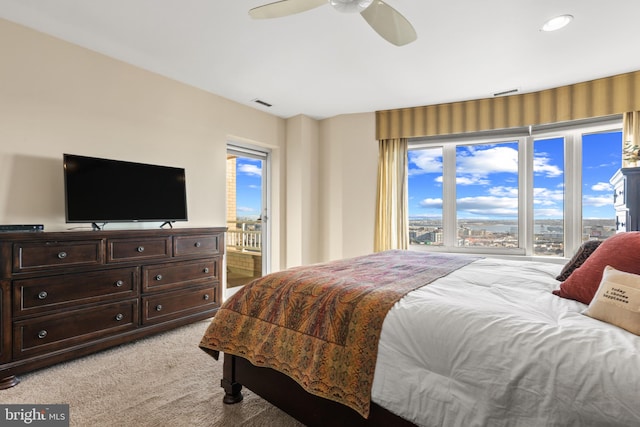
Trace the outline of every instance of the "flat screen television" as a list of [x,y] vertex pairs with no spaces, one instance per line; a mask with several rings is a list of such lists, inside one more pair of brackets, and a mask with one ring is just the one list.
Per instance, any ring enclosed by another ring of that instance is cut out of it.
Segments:
[[63,154],[64,170],[65,210],[66,223],[92,223],[95,229],[98,223],[153,221],[163,222],[186,221],[187,215],[185,168],[172,167],[99,158],[68,154]]

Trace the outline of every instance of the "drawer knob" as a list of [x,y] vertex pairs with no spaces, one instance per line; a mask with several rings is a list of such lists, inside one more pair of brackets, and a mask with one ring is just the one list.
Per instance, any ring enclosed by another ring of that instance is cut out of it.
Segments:
[[204,300],[207,301],[211,298],[210,297],[209,294],[205,294],[203,297]]
[[140,246],[136,248],[137,252],[141,253],[144,252],[145,248],[142,246]]
[[209,273],[209,268],[207,267],[206,266],[203,270],[204,273]]
[[43,300],[47,298],[48,294],[46,291],[41,291],[40,293],[39,291],[38,298],[41,300]]
[[60,252],[59,252],[57,256],[58,256],[59,259],[65,259],[67,257],[67,253],[63,251],[62,251]]
[[163,276],[161,274],[157,274],[155,277],[155,280],[158,281],[162,280]]
[[46,334],[48,334],[46,330],[42,330],[38,332],[38,338],[43,339],[48,335]]
[[118,287],[122,287],[124,285],[124,281],[120,280],[118,280],[115,282],[115,286]]
[[117,321],[121,321],[124,317],[124,315],[120,313],[119,313],[115,316],[115,320]]
[[159,312],[160,311],[164,308],[163,307],[161,304],[158,304],[155,308],[155,310]]
[[199,242],[195,242],[194,246],[197,248],[201,247],[201,243],[198,241]]

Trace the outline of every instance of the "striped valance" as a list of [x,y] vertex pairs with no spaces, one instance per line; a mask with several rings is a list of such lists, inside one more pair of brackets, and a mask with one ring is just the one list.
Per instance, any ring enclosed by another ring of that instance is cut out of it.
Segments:
[[376,139],[406,138],[463,133],[553,123],[611,115],[640,110],[640,70],[623,74],[532,93],[435,105],[380,111],[376,112]]

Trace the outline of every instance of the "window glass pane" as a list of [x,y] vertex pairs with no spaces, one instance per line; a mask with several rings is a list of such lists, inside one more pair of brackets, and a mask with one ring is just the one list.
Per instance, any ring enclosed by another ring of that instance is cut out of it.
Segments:
[[431,245],[442,245],[442,201],[443,197],[442,188],[442,147],[410,150],[408,154],[409,160],[409,175],[408,179],[410,244]]
[[534,240],[533,245],[534,255],[543,256],[564,256],[564,251],[564,138],[557,138],[534,140],[533,179],[533,226]]
[[615,234],[615,212],[613,206],[613,189],[608,181],[620,167],[621,163],[622,132],[618,131],[583,135],[582,144],[582,240],[602,240]]
[[458,246],[474,246],[512,248],[518,248],[518,142],[506,142],[491,144],[463,145],[456,147],[456,207],[458,226]]
[[[450,136],[438,147],[431,146],[433,139],[412,142],[428,148],[415,148],[409,151],[409,217],[411,244],[415,246],[455,246],[462,252],[520,254],[555,257],[569,256],[567,243],[574,247],[582,241],[607,238],[615,233],[616,218],[613,203],[613,190],[609,181],[621,165],[622,140],[621,121],[615,120],[588,122],[580,132],[578,123],[529,129],[529,135],[504,137],[505,133],[486,134],[472,135]],[[519,187],[526,183],[526,192],[520,195]],[[507,138],[513,138],[504,142],[488,142]],[[520,163],[528,166],[523,170],[518,169]]]

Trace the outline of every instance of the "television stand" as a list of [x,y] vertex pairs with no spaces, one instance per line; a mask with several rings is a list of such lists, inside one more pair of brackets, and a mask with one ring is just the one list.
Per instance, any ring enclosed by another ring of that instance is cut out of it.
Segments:
[[0,390],[17,384],[19,375],[214,316],[221,302],[221,275],[225,227],[203,228],[45,232],[14,232],[0,233]]
[[176,221],[165,221],[164,223],[160,225],[160,228],[164,228],[165,225],[169,225],[169,226],[172,230],[173,226],[172,223]]
[[102,227],[97,224],[98,223],[92,222],[92,230],[94,231],[98,231],[102,230],[107,223],[106,222],[102,224]]

